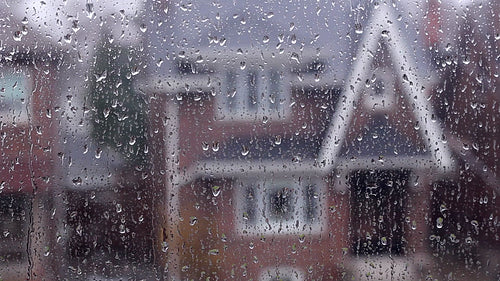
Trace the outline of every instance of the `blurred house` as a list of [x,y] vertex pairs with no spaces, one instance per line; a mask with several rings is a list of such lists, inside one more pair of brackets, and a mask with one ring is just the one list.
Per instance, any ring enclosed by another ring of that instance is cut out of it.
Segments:
[[[57,3],[14,3],[7,1],[0,5],[1,22],[0,41],[0,124],[2,164],[0,175],[0,280],[57,280],[65,278],[109,278],[132,273],[129,264],[134,263],[134,270],[142,270],[140,262],[147,265],[150,248],[149,230],[143,226],[149,222],[146,206],[147,190],[143,189],[140,165],[134,166],[108,144],[96,141],[92,133],[94,125],[93,113],[98,114],[88,92],[92,90],[88,84],[98,78],[94,75],[99,69],[89,69],[83,49],[98,36],[81,30],[82,26],[90,27],[99,24],[88,17],[79,20],[70,16],[77,5],[61,12]],[[135,26],[130,25],[128,34],[118,41],[124,45],[130,44]],[[123,97],[127,95],[133,79],[126,79],[122,87]],[[124,131],[119,135],[129,143],[130,132]],[[116,87],[117,77],[110,72],[108,80],[114,79],[111,87]],[[64,21],[48,21],[47,17],[62,16]],[[123,68],[122,76],[126,76],[125,67],[116,64],[112,67]],[[129,124],[139,119],[136,115],[130,117]],[[102,81],[103,87],[109,87],[111,82]],[[112,54],[114,58],[126,56],[125,52],[121,56],[117,53]],[[100,58],[101,65],[106,64],[106,58]],[[105,263],[112,256],[114,264]],[[61,24],[60,28],[52,28],[54,23]],[[107,96],[96,90],[103,100]],[[130,98],[135,107],[140,103]],[[109,119],[117,119],[114,111]],[[131,113],[118,106],[122,113]],[[23,9],[23,5],[29,6],[33,10]],[[95,56],[94,52],[87,52],[88,56]]]
[[[462,137],[444,116],[461,111],[450,110],[442,89],[446,75],[436,67],[429,50],[436,53],[418,30],[436,20],[426,21],[428,14],[422,7],[359,3],[324,5],[302,5],[295,11],[284,10],[271,3],[256,8],[250,3],[235,4],[228,1],[213,6],[209,3],[155,2],[147,6],[154,12],[147,36],[151,57],[150,76],[143,89],[151,94],[151,147],[160,152],[153,155],[154,174],[151,187],[159,193],[154,205],[158,214],[157,249],[169,275],[177,279],[214,277],[222,279],[239,278],[303,280],[340,277],[346,274],[363,277],[376,275],[382,278],[421,278],[425,268],[432,266],[433,240],[442,227],[451,223],[446,215],[436,215],[436,209],[447,212],[438,201],[468,178],[483,178],[491,189],[498,183],[496,157],[481,160],[489,175],[475,169],[469,177],[463,174],[471,157],[464,153]],[[475,143],[491,147],[490,153],[496,155],[497,145],[483,138]],[[488,116],[495,125],[497,113],[494,105]],[[476,118],[466,122],[463,130],[480,123]],[[497,138],[490,127],[484,133],[486,138]],[[409,9],[418,20],[407,19]],[[470,117],[457,115],[455,120],[464,120]],[[462,242],[470,241],[464,236]]]
[[61,60],[61,52],[50,44],[38,33],[28,26],[28,19],[19,17],[2,8],[0,13],[2,18],[0,36],[0,132],[1,136],[0,203],[0,280],[13,280],[50,278],[53,266],[50,254],[54,244],[50,240],[55,234],[50,213],[54,206],[54,201],[49,190],[55,179],[54,173],[56,164],[59,159],[56,138],[58,127],[55,117],[60,109],[54,89],[58,79],[55,74]]

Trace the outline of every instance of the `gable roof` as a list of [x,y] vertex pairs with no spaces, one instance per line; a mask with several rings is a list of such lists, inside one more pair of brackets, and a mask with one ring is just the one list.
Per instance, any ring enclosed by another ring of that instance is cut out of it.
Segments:
[[[389,6],[381,4],[379,8],[375,9],[362,38],[352,67],[352,71],[344,84],[342,100],[338,105],[323,143],[318,159],[324,170],[330,170],[338,164],[339,152],[341,148],[340,143],[345,139],[354,116],[356,105],[362,95],[366,80],[371,78],[371,65],[382,40],[387,48],[393,63],[393,67],[401,85],[403,97],[414,106],[413,112],[421,127],[419,132],[430,152],[430,162],[441,172],[452,170],[453,162],[449,149],[442,139],[443,134],[438,124],[432,120],[432,108],[426,96],[426,83],[418,74],[416,62],[412,60],[414,56],[410,53],[411,49],[402,38],[401,32],[397,25],[397,21],[392,10]],[[420,159],[414,158],[417,166]]]
[[[336,106],[331,106],[334,110],[323,131],[319,132],[321,137],[308,144],[309,140],[294,140],[289,146],[286,155],[276,155],[277,151],[269,138],[257,139],[235,139],[222,143],[217,153],[208,153],[201,155],[195,165],[184,171],[186,181],[202,175],[218,175],[236,176],[288,173],[325,174],[338,167],[351,167],[361,169],[372,168],[413,168],[422,169],[435,168],[440,172],[450,171],[453,167],[453,160],[446,144],[442,139],[442,133],[438,123],[432,120],[432,108],[425,94],[428,81],[424,81],[421,75],[422,67],[416,59],[419,50],[413,50],[405,43],[407,27],[400,29],[392,7],[382,4],[372,10],[372,14],[364,28],[364,32],[359,41],[357,53],[351,64],[351,70],[343,85],[343,91]],[[386,134],[390,137],[374,140],[365,139],[368,143],[359,143],[358,146],[365,145],[370,147],[359,147],[371,153],[388,154],[391,148],[397,148],[398,156],[385,158],[385,166],[371,162],[361,150],[359,161],[339,161],[342,147],[340,143],[346,139],[355,113],[356,105],[364,91],[366,80],[371,78],[373,62],[381,43],[391,59],[395,80],[402,88],[400,92],[405,103],[415,109],[410,113],[421,128],[416,133],[420,138],[417,150],[410,146],[416,142],[409,136],[385,123],[374,122],[379,135]],[[163,80],[149,85],[149,90],[174,93],[186,91],[187,85],[197,85],[201,88],[206,88],[207,83],[205,78],[196,77],[192,82],[187,76],[177,79],[171,79],[167,86]],[[268,150],[255,154],[251,152],[246,155],[241,154],[243,146],[249,149],[262,148],[268,145]],[[300,161],[293,161],[298,152]],[[314,151],[304,151],[312,145]],[[379,150],[368,151],[375,146]],[[393,146],[383,147],[389,143]]]

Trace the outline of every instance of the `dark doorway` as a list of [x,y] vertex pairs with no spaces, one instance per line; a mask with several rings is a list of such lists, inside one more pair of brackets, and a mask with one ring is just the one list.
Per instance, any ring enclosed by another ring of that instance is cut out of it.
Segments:
[[383,254],[404,255],[405,241],[404,233],[406,210],[408,181],[410,176],[410,171],[406,170],[359,170],[350,174],[349,180],[349,184],[351,188],[351,222],[352,250],[357,255],[379,255]]

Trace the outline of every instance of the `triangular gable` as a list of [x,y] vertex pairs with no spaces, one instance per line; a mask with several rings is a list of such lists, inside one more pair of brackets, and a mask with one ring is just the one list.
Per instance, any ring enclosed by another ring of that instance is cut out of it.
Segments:
[[[416,64],[412,59],[413,55],[398,30],[397,21],[390,7],[381,4],[377,9],[373,9],[373,14],[366,27],[351,72],[343,89],[343,96],[338,104],[318,158],[319,163],[323,164],[325,170],[329,170],[338,164],[339,153],[351,127],[356,111],[356,107],[365,89],[365,80],[372,78],[372,64],[380,43],[384,44],[391,59],[393,70],[401,87],[401,94],[408,104],[412,104],[414,119],[418,122],[420,127],[418,131],[427,148],[430,160],[440,172],[448,171],[452,168],[453,162],[448,147],[442,139],[443,134],[436,120],[432,120],[433,110],[425,95],[424,83],[417,73]],[[414,157],[414,159],[422,159],[422,157]]]

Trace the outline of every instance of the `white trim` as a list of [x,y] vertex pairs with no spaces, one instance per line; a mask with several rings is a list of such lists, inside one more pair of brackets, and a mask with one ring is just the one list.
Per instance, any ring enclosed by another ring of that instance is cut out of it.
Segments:
[[[179,107],[176,102],[168,100],[165,105],[165,116],[167,121],[164,126],[164,134],[166,159],[165,160],[166,170],[164,178],[165,186],[165,196],[164,201],[166,204],[165,209],[167,220],[167,224],[166,228],[168,229],[167,236],[170,237],[170,233],[176,233],[178,225],[181,219],[180,213],[179,194],[179,179],[180,175],[179,166],[179,131],[180,127],[179,112]],[[180,258],[176,253],[176,249],[169,249],[167,253],[167,260],[169,261],[166,266],[170,274],[169,278],[173,280],[180,280]],[[168,238],[167,242],[177,247],[176,243]]]
[[[334,169],[341,145],[346,136],[354,114],[354,110],[363,90],[366,79],[370,79],[371,68],[370,67],[381,40],[385,42],[394,61],[394,69],[400,78],[406,76],[408,81],[403,81],[403,96],[409,101],[415,105],[415,116],[421,127],[419,131],[429,148],[434,165],[439,172],[449,172],[453,167],[453,162],[448,146],[441,141],[442,131],[437,124],[431,120],[432,108],[421,88],[425,85],[420,77],[415,73],[417,69],[407,45],[403,40],[397,26],[397,21],[390,7],[381,4],[378,9],[374,9],[374,13],[367,26],[354,62],[352,71],[343,88],[343,95],[332,120],[320,152],[319,162],[324,164],[329,169]],[[423,133],[427,132],[428,136]]]
[[295,267],[286,266],[282,266],[280,267],[269,267],[262,270],[259,276],[259,281],[274,281],[276,277],[286,278],[290,278],[291,280],[292,281],[301,281],[305,280],[305,277],[303,271]]
[[222,160],[218,161],[207,161],[199,162],[194,171],[193,176],[196,177],[200,175],[213,175],[231,177],[241,177],[241,175],[252,176],[259,176],[266,175],[271,176],[279,174],[308,174],[321,173],[322,171],[311,161],[296,163],[289,161],[259,161],[252,160],[248,161],[234,160]]

